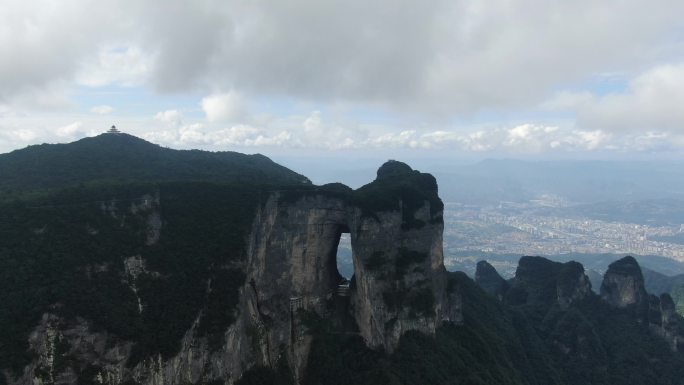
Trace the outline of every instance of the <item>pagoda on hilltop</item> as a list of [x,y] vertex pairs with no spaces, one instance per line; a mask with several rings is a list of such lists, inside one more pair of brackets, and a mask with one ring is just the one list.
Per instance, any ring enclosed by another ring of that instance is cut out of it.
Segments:
[[117,129],[115,125],[110,126],[112,127],[105,133],[112,134],[120,134],[121,132],[121,131]]

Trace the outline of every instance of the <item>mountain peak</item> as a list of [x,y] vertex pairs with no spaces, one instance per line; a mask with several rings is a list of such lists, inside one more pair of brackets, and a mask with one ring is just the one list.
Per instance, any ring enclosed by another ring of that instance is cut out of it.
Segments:
[[47,144],[32,146],[6,154],[0,154],[0,173],[3,177],[0,195],[8,194],[19,195],[31,191],[42,191],[67,187],[85,183],[94,183],[118,181],[154,183],[168,181],[184,181],[228,183],[247,183],[267,185],[293,185],[312,184],[307,178],[288,169],[259,154],[251,155],[234,152],[214,152],[195,150],[176,150],[163,147],[132,135],[121,133],[104,133],[97,136],[85,138],[66,144]]
[[495,268],[485,260],[481,260],[476,264],[475,282],[486,292],[501,300],[508,289],[509,285],[507,281],[501,277]]
[[377,171],[377,175],[376,180],[378,180],[400,176],[409,175],[415,171],[407,164],[399,161],[393,160],[387,160]]
[[647,299],[647,294],[645,288],[643,275],[640,267],[637,261],[631,256],[627,256],[610,264],[602,282],[601,289],[601,297],[609,303],[614,306],[622,308],[626,306],[643,304]]

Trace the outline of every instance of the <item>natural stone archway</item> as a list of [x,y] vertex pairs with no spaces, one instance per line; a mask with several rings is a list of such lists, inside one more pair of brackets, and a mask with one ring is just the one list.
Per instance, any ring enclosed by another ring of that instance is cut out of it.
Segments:
[[[341,233],[348,231],[351,238],[354,272],[349,294],[348,316],[355,321],[358,332],[370,347],[394,351],[403,332],[414,329],[432,335],[442,321],[460,321],[459,308],[446,292],[446,271],[443,264],[442,239],[442,205],[437,195],[437,186],[432,175],[418,173],[404,165],[398,170],[378,170],[378,179],[356,195],[322,188],[314,191],[275,193],[261,206],[252,230],[249,245],[246,276],[250,286],[245,291],[243,308],[250,311],[242,315],[243,329],[252,331],[249,343],[241,343],[243,361],[253,355],[253,362],[276,368],[279,361],[286,358],[297,379],[304,372],[311,340],[299,316],[299,311],[313,312],[324,318],[336,316],[331,309],[337,299],[337,288],[341,278],[337,270],[336,253]],[[404,190],[413,193],[403,197]],[[417,191],[415,184],[425,189]]]
[[338,243],[336,257],[337,270],[343,278],[347,280],[351,280],[354,273],[354,268],[352,254],[350,234],[349,230],[343,231],[340,235],[340,239]]
[[326,316],[340,279],[336,264],[336,252],[340,234],[350,228],[348,204],[342,200],[319,195],[306,196],[293,202],[277,192],[271,196],[258,213],[251,235],[247,268],[247,278],[253,290],[246,290],[246,308],[253,310],[244,316],[245,329],[258,331],[258,340],[255,346],[244,345],[245,352],[239,355],[256,354],[255,362],[276,368],[279,360],[286,357],[296,375],[301,373],[308,357],[310,339],[298,317],[299,310],[310,311]]
[[[338,228],[335,242],[334,251],[333,255],[330,256],[330,263],[335,265],[335,269],[338,273],[336,279],[337,277],[338,282],[344,279],[351,279],[351,276],[345,277],[340,271],[339,264],[340,246],[341,240],[344,234],[350,235],[350,228],[346,225],[339,225]],[[351,275],[353,276],[353,270]]]

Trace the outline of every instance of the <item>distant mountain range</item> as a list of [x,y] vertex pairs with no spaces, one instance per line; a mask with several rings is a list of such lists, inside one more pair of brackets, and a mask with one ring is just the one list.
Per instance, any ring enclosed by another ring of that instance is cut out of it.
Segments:
[[436,169],[434,173],[441,183],[443,200],[477,204],[495,204],[501,201],[525,202],[545,194],[551,194],[561,197],[574,204],[604,202],[652,200],[666,198],[684,198],[684,164],[659,162],[615,162],[593,161],[570,161],[536,162],[512,160],[487,160],[471,165],[462,165],[447,169],[443,166]]

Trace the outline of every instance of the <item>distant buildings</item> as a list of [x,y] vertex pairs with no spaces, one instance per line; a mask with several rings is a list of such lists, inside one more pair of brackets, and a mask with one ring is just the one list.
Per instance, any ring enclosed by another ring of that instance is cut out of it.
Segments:
[[117,129],[115,125],[110,126],[112,127],[105,133],[112,134],[120,134],[121,132],[121,131]]
[[455,205],[446,204],[444,214],[445,225],[444,238],[445,256],[452,252],[473,251],[507,254],[537,254],[550,255],[570,253],[596,253],[657,255],[684,261],[684,245],[676,243],[661,241],[662,237],[669,237],[682,232],[683,225],[665,225],[661,226],[602,221],[585,218],[561,217],[538,213],[539,204],[524,208],[518,208],[514,214],[505,209],[493,208],[465,208]]

